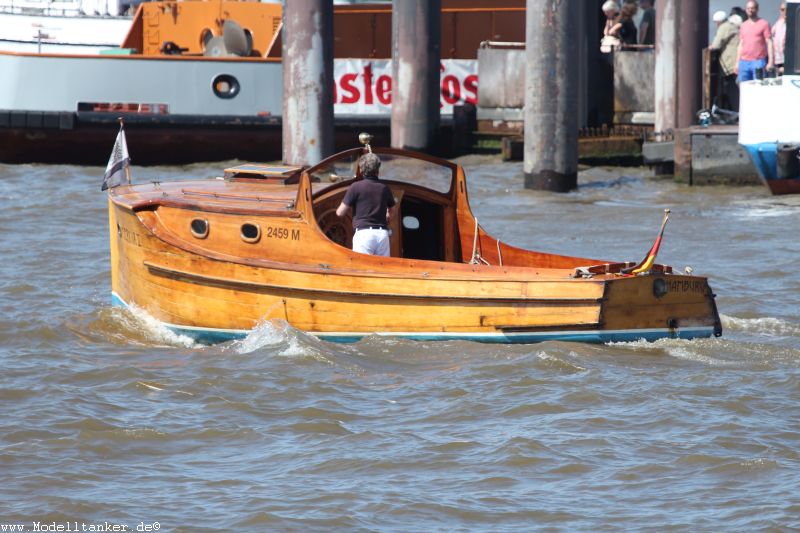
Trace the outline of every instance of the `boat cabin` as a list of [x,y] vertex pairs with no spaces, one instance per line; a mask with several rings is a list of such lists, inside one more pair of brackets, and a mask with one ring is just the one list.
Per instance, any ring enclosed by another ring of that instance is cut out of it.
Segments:
[[[426,160],[406,155],[400,152],[388,153],[384,150],[375,150],[381,159],[380,179],[390,187],[396,201],[398,216],[390,222],[391,238],[391,253],[393,257],[453,262],[461,260],[461,247],[457,234],[457,196],[453,194],[457,176],[457,165],[446,161]],[[336,210],[353,180],[362,178],[357,176],[357,163],[364,151],[356,148],[333,160],[316,166],[309,170],[313,193],[313,207],[316,221],[323,233],[332,241],[347,248],[352,246],[352,221],[349,215],[341,218],[336,215]]]
[[[209,257],[236,258],[247,265],[274,262],[317,268],[322,264],[326,268],[407,270],[425,272],[434,269],[440,274],[480,270],[496,276],[505,276],[516,268],[567,269],[573,272],[602,264],[602,274],[618,271],[627,264],[539,252],[511,246],[485,232],[470,211],[464,169],[453,162],[423,154],[382,147],[371,150],[381,158],[380,179],[389,186],[396,201],[396,215],[390,222],[390,259],[352,252],[353,229],[350,214],[340,217],[335,213],[350,185],[361,178],[358,174],[358,161],[368,148],[356,148],[341,152],[309,168],[248,164],[226,169],[220,178],[116,187],[112,192],[112,199],[136,215],[152,233],[166,238],[175,245]],[[437,262],[438,266],[421,262]]]

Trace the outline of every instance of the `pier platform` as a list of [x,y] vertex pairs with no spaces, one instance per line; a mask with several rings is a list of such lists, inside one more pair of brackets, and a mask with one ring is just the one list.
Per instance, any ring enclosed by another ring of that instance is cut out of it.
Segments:
[[762,184],[755,167],[743,147],[738,144],[738,125],[713,125],[708,127],[696,126],[678,130],[675,135],[674,146],[674,176],[676,181],[693,185],[723,184],[728,185],[755,185]]

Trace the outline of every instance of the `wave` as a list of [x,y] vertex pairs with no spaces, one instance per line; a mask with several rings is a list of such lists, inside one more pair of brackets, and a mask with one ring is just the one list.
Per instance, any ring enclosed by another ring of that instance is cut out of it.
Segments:
[[122,312],[122,325],[130,329],[131,332],[138,334],[143,334],[147,340],[159,344],[163,344],[188,348],[195,348],[199,346],[191,337],[177,333],[170,329],[165,324],[153,317],[143,309],[134,304],[130,304],[126,312]]
[[721,339],[696,339],[692,340],[663,338],[653,341],[640,340],[627,342],[610,343],[607,345],[625,349],[631,349],[640,354],[664,355],[678,359],[697,362],[714,367],[738,367],[742,365],[743,361],[724,359],[717,356],[730,352],[727,346],[728,341]]
[[318,341],[314,337],[304,333],[289,325],[284,319],[271,319],[259,322],[247,335],[244,339],[232,342],[228,348],[239,354],[249,354],[267,348],[279,355],[290,357],[308,355],[309,344]]
[[192,338],[175,332],[141,308],[132,303],[128,308],[112,307],[105,307],[100,309],[88,316],[73,316],[64,321],[64,326],[81,339],[88,343],[111,342],[118,344],[127,344],[172,347],[197,348],[203,346],[194,342]]
[[800,325],[790,322],[786,320],[772,317],[746,318],[741,318],[724,315],[720,315],[724,330],[735,332],[741,332],[772,336],[800,336]]
[[586,371],[586,368],[568,359],[568,358],[577,358],[581,356],[574,351],[570,351],[567,357],[562,354],[555,354],[542,351],[538,351],[535,355],[537,359],[547,366],[553,369],[565,371],[569,373],[576,373]]

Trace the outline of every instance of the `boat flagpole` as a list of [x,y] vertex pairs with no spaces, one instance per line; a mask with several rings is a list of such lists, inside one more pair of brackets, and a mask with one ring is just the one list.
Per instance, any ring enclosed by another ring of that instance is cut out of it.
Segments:
[[664,209],[664,216],[659,233],[653,245],[646,256],[643,261],[636,265],[622,270],[622,274],[629,274],[634,275],[649,272],[653,266],[660,247],[667,222],[669,219],[670,209]]
[[124,165],[125,174],[128,185],[131,185],[131,181],[130,160],[129,154],[127,148],[127,142],[126,137],[124,131],[124,121],[122,116],[118,118],[122,135],[122,140],[124,148],[124,152],[126,157],[126,162]]
[[120,129],[117,135],[113,149],[106,168],[101,189],[103,191],[123,184],[123,180],[127,181],[131,185],[131,176],[129,166],[130,162],[130,158],[127,147],[123,118],[121,116],[118,120],[120,124]]

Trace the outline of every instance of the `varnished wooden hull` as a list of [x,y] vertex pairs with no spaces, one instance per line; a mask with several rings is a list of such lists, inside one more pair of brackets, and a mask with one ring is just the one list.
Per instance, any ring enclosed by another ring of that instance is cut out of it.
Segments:
[[[185,215],[185,210],[162,205],[154,211],[133,211],[111,200],[109,204],[112,259],[112,289],[116,305],[136,305],[174,330],[206,344],[243,337],[265,320],[280,320],[326,340],[349,342],[371,335],[387,335],[420,340],[462,339],[486,342],[525,343],[553,340],[604,342],[643,339],[712,337],[720,328],[712,294],[704,277],[658,275],[629,277],[602,276],[586,279],[570,277],[568,269],[541,269],[441,263],[361,256],[325,240],[305,218],[253,214],[205,213],[220,232],[245,220],[254,221],[284,237],[266,243],[273,246],[295,238],[333,263],[291,262],[299,251],[287,246],[285,255],[276,250],[272,259],[251,258],[244,262],[232,246],[230,256],[194,249],[179,237],[173,223]],[[654,283],[660,279],[675,285],[661,297],[654,294]]]

